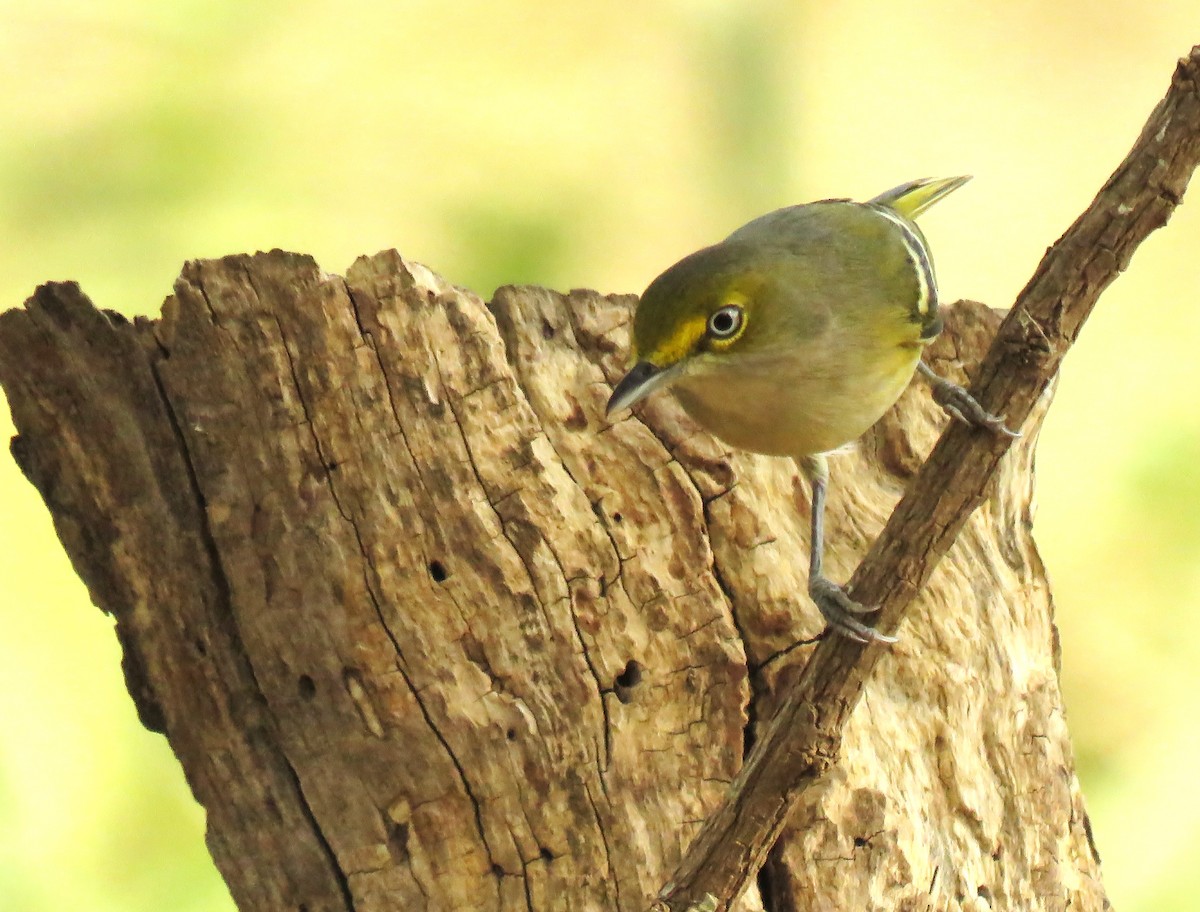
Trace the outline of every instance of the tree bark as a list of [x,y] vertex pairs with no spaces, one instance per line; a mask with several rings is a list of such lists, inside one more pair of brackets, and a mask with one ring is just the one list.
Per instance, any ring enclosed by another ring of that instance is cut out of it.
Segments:
[[[278,253],[188,264],[156,323],[98,312],[73,284],[43,286],[22,310],[0,316],[0,373],[19,433],[12,451],[51,509],[59,534],[97,605],[116,618],[130,691],[147,727],[166,733],[208,818],[208,845],[240,909],[637,910],[648,905],[741,766],[747,735],[771,710],[776,681],[805,659],[821,621],[803,595],[809,501],[791,462],[732,453],[694,427],[667,396],[610,425],[603,406],[621,365],[632,298],[505,288],[489,304],[390,252],[356,262],[343,281],[301,256]],[[846,730],[839,761],[805,802],[767,869],[768,908],[1103,908],[1103,898],[1062,714],[1050,596],[1029,528],[1034,434],[1028,433],[920,600]],[[867,549],[945,419],[917,383],[854,452],[836,460],[828,566],[843,578]],[[963,378],[999,323],[988,309],[964,302],[951,309],[948,332],[931,350],[935,366]],[[765,908],[753,887],[734,908]]]
[[918,382],[834,469],[826,566],[863,602],[882,605],[881,625],[903,635],[892,649],[813,639],[822,625],[804,593],[809,501],[791,462],[728,452],[662,395],[612,424],[603,407],[620,371],[633,298],[504,288],[488,303],[391,251],[357,261],[344,278],[323,273],[310,258],[279,252],[188,263],[158,321],[129,321],[93,306],[74,283],[43,285],[22,309],[0,314],[0,375],[18,431],[11,452],[46,501],[65,547],[97,605],[115,618],[129,690],[147,727],[166,734],[208,819],[208,845],[241,910],[642,910],[958,909],[1097,910],[1108,908],[1062,711],[1052,599],[1031,533],[1034,445],[1058,365],[1103,288],[1178,203],[1200,156],[1200,47],[1185,60],[1127,160],[1040,267],[1005,322],[982,305],[960,301],[928,356],[938,371],[964,381],[1000,329],[979,372],[984,405],[1010,409],[1026,435],[1011,447],[975,432],[949,431],[916,474],[945,420]]

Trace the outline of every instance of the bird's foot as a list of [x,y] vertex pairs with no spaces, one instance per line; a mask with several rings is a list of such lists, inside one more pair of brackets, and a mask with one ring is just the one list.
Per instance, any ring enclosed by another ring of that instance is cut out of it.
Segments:
[[876,608],[864,606],[848,597],[843,587],[822,576],[816,576],[809,581],[809,593],[831,629],[843,636],[861,643],[878,642],[888,644],[897,642],[897,638],[884,634],[859,620],[856,616],[873,612]]
[[972,395],[963,387],[933,373],[929,370],[926,374],[931,385],[933,399],[952,418],[972,426],[982,427],[1013,438],[1019,438],[1021,434],[1008,428],[1005,424],[1004,416],[998,416],[986,411]]

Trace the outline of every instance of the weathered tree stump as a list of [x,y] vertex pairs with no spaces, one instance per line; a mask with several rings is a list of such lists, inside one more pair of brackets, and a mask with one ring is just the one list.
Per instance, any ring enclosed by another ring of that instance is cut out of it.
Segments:
[[791,462],[737,454],[700,432],[665,395],[610,424],[603,407],[621,368],[632,299],[531,288],[502,288],[489,304],[392,252],[358,260],[344,278],[322,273],[310,258],[282,253],[188,263],[158,322],[97,311],[74,284],[43,285],[23,309],[0,314],[0,375],[18,431],[11,452],[48,504],[61,539],[96,604],[115,618],[129,690],[147,727],[166,734],[208,819],[208,846],[242,910],[655,910],[996,909],[1098,911],[1108,907],[1064,723],[1050,591],[1030,532],[1033,449],[1057,368],[1101,292],[1179,202],[1200,157],[1200,47],[1184,60],[1126,160],[1044,260],[1004,321],[982,305],[960,302],[929,354],[935,368],[963,380],[979,360],[977,391],[1026,433],[1015,445],[963,427],[946,432],[923,463],[945,418],[917,386],[834,466],[826,566],[860,601],[880,605],[883,630],[900,625],[901,643],[887,650],[838,639],[809,644],[821,626],[804,593],[809,503]]
[[[602,409],[621,367],[632,299],[503,288],[489,305],[391,252],[357,262],[343,281],[301,256],[276,253],[188,264],[160,321],[125,321],[94,309],[74,285],[51,285],[0,321],[0,371],[20,434],[13,451],[52,509],[59,533],[96,604],[116,618],[130,690],[147,726],[166,733],[208,818],[209,846],[241,909],[644,909],[739,770],[748,733],[772,710],[773,681],[812,650],[795,642],[820,632],[820,618],[804,596],[808,498],[790,461],[734,454],[693,426],[667,396],[610,425]],[[1027,434],[901,631],[846,732],[840,762],[803,807],[766,873],[775,909],[970,907],[970,896],[1010,909],[1037,895],[1100,910],[1103,901],[1062,715],[1050,597],[1029,528],[1033,434]],[[844,579],[875,536],[945,419],[918,382],[856,450],[835,461],[828,566]],[[986,307],[960,303],[931,355],[952,375],[979,358],[999,321]],[[753,889],[737,908],[763,908]]]

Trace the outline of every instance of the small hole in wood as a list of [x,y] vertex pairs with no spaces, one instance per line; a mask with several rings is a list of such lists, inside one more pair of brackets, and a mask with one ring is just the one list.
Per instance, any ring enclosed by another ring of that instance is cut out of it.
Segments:
[[193,645],[196,652],[202,657],[207,656],[207,647],[205,642],[200,638],[198,637],[193,640]]
[[509,728],[506,732],[506,739],[509,741],[515,741],[517,737],[517,731],[513,728]]
[[578,431],[585,430],[588,426],[588,421],[587,416],[582,407],[578,402],[574,402],[571,412],[564,420],[563,423],[566,428],[573,431]]
[[622,513],[617,512],[612,514],[612,519],[614,523],[619,524],[623,521]]
[[544,339],[549,340],[554,338],[555,334],[555,329],[547,320],[543,319],[542,324],[542,334]]
[[428,566],[428,570],[431,577],[435,582],[440,583],[444,582],[448,578],[448,573],[444,565],[439,560],[432,560]]
[[316,693],[316,686],[312,677],[304,673],[297,680],[297,685],[300,696],[306,701],[313,699]]
[[617,686],[630,687],[636,686],[641,681],[642,675],[642,670],[640,664],[635,660],[630,660],[621,674],[617,676],[616,682]]
[[620,674],[615,678],[613,690],[620,702],[626,705],[632,701],[632,690],[642,681],[642,666],[635,660],[630,660]]
[[544,861],[549,862],[553,860],[555,856],[553,854],[547,847],[543,846],[540,849],[540,856]]
[[868,845],[868,840],[862,837],[855,837],[853,841],[854,848],[861,848]]
[[387,845],[389,853],[396,862],[406,862],[409,857],[409,841],[410,831],[408,823],[396,823],[388,829],[388,841]]

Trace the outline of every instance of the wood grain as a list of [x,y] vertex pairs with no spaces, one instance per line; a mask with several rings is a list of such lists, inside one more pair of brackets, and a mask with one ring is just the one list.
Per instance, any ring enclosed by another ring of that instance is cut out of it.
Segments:
[[821,628],[804,590],[809,501],[790,462],[727,452],[663,396],[610,424],[602,410],[623,363],[632,298],[524,287],[500,289],[488,303],[391,251],[357,261],[343,277],[322,272],[310,258],[279,252],[188,263],[157,322],[97,310],[73,283],[45,285],[21,308],[0,315],[0,376],[18,431],[11,452],[46,501],[64,545],[96,604],[115,618],[130,693],[146,726],[166,734],[208,819],[208,847],[242,910],[573,910],[894,908],[1104,909],[1105,900],[1062,711],[1052,600],[1030,531],[1034,443],[1057,366],[1098,294],[1178,201],[1199,153],[1198,52],[1192,52],[1127,163],[1049,256],[1007,320],[969,301],[950,308],[947,331],[930,353],[943,372],[976,376],[979,395],[1026,431],[1017,445],[954,428],[918,470],[946,422],[919,382],[834,470],[827,563],[834,578],[853,576],[854,597],[884,606],[883,629],[900,628],[902,643],[886,652],[836,640],[797,646]]

